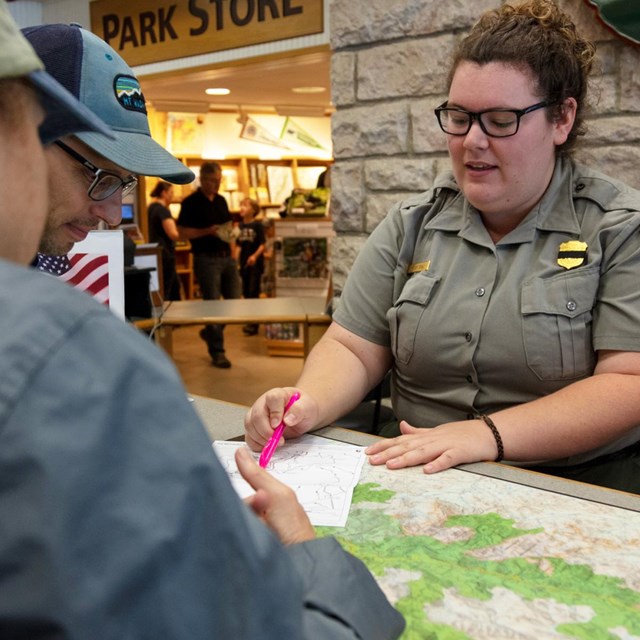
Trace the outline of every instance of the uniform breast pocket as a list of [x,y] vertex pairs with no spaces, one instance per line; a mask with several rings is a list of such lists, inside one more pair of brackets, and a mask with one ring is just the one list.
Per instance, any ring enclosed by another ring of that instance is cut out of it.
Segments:
[[395,304],[387,313],[391,336],[391,345],[394,358],[402,364],[408,364],[414,351],[418,325],[423,314],[436,289],[441,277],[429,275],[426,271],[415,275],[408,279],[401,292]]
[[555,380],[581,378],[591,373],[595,365],[595,355],[592,345],[592,317],[599,281],[598,269],[588,269],[546,279],[538,278],[523,283],[521,308],[523,320],[523,337],[527,363],[530,369],[542,380]]

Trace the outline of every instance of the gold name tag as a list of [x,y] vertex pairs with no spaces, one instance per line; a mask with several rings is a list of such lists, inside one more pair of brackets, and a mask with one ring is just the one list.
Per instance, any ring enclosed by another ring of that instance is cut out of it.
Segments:
[[430,266],[430,260],[426,260],[428,261],[418,263],[410,264],[407,270],[407,273],[411,274],[424,271],[428,271]]

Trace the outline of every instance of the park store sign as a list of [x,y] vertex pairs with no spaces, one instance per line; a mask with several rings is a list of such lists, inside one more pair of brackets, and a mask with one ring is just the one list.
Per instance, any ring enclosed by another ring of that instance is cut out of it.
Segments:
[[136,0],[95,0],[90,4],[91,30],[106,41],[132,66],[225,50],[319,33],[323,33],[323,0]]
[[586,3],[596,10],[599,19],[607,27],[623,38],[630,41],[635,44],[640,44],[640,0],[585,0]]

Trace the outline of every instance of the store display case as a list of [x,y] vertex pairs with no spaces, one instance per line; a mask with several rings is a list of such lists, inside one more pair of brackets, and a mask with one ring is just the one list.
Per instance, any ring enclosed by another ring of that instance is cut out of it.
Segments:
[[[317,297],[327,301],[331,294],[331,243],[336,234],[330,219],[287,218],[275,221],[275,288],[276,296]],[[304,352],[302,329],[299,325],[283,325],[269,325],[266,330],[268,352],[272,355],[289,355],[302,356]]]

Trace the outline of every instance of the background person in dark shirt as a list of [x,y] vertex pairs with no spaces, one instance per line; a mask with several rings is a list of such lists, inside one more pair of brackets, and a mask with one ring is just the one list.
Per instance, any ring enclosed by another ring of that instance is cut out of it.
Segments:
[[175,251],[175,243],[180,237],[176,223],[169,209],[174,193],[172,184],[165,181],[160,180],[149,194],[154,200],[148,209],[149,241],[153,243],[158,243],[162,249],[163,293],[165,300],[181,300],[180,283],[176,272]]
[[[222,171],[219,164],[212,162],[204,162],[200,169],[200,187],[192,194],[183,200],[178,220],[178,225],[182,238],[190,239],[194,262],[194,273],[198,281],[203,299],[208,300],[221,298],[232,299],[241,297],[241,283],[234,255],[235,241],[227,242],[218,236],[219,228],[228,223],[231,227],[232,219],[226,200],[218,193],[222,177]],[[219,368],[228,368],[232,365],[225,355],[223,336],[224,325],[206,325],[199,335],[206,342],[213,365]]]

